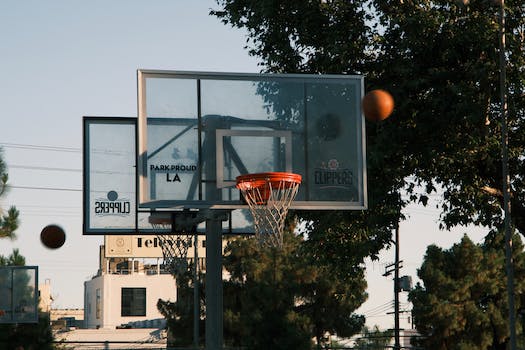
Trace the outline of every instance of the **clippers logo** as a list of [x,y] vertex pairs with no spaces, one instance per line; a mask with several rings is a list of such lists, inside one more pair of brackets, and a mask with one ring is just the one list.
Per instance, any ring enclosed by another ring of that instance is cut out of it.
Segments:
[[340,165],[337,159],[330,159],[327,163],[323,162],[320,168],[316,168],[314,171],[314,182],[322,188],[337,188],[346,189],[350,188],[353,184],[353,175],[352,170],[344,168],[340,168]]
[[117,191],[108,191],[106,198],[97,198],[95,202],[95,214],[98,216],[116,215],[120,216],[124,216],[130,214],[131,205],[129,199],[119,199]]

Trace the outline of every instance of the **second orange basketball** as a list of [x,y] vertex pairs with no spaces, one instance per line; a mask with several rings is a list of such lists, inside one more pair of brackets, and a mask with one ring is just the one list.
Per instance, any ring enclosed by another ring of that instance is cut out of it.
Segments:
[[56,249],[61,247],[65,243],[66,237],[64,230],[60,226],[52,224],[54,225],[49,225],[43,228],[40,235],[40,238],[43,245],[50,249]]
[[363,112],[365,116],[369,121],[376,122],[381,121],[389,117],[392,112],[394,108],[394,100],[390,93],[384,90],[380,89],[375,89],[377,90],[372,90],[365,95],[362,100],[362,106]]

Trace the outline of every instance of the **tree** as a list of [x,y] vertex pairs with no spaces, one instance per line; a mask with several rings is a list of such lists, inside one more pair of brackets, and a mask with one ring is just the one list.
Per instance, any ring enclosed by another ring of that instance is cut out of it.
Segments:
[[[186,273],[176,275],[177,293],[177,300],[174,302],[159,299],[157,303],[157,307],[159,311],[167,320],[168,338],[168,347],[185,347],[193,345],[194,317],[194,278],[192,272],[194,264],[190,264],[187,269]],[[204,305],[205,293],[204,288],[199,287],[199,304],[201,307],[198,313],[200,317],[199,324],[199,343],[202,339],[205,327],[204,318],[204,310],[202,306]],[[199,273],[199,283],[202,287],[203,275]]]
[[[501,226],[502,183],[501,142],[498,35],[498,7],[495,1],[473,0],[466,5],[458,1],[404,1],[399,2],[379,0],[374,2],[380,14],[378,18],[385,32],[377,42],[378,62],[374,82],[376,86],[381,82],[394,92],[397,101],[396,114],[386,126],[388,136],[393,137],[414,166],[414,183],[423,185],[432,192],[436,183],[443,188],[442,224],[445,228],[472,223],[493,227]],[[511,175],[513,220],[518,230],[525,235],[524,206],[525,185],[523,176],[525,140],[523,91],[524,83],[525,4],[521,1],[507,0],[507,36],[507,85],[509,129],[509,170]]]
[[296,301],[302,302],[296,293],[298,289],[298,284],[311,281],[312,277],[309,267],[299,263],[296,259],[300,258],[293,253],[297,246],[297,242],[290,242],[290,235],[285,235],[282,253],[278,254],[274,248],[258,247],[254,239],[240,239],[229,243],[225,250],[224,267],[230,275],[230,279],[224,284],[224,306],[228,317],[225,321],[226,332],[233,335],[232,341],[239,342],[230,344],[236,346],[246,346],[251,349],[281,349],[300,348],[309,349],[311,344],[309,329],[309,321],[305,316],[298,313],[294,306]]
[[[507,320],[508,311],[504,263],[504,234],[492,232],[487,238],[484,244],[476,245],[465,235],[461,241],[446,251],[434,245],[428,247],[422,266],[417,272],[425,287],[418,283],[413,291],[409,295],[409,299],[413,304],[413,314],[416,327],[422,336],[417,341],[420,346],[437,349],[506,349],[509,335]],[[525,286],[524,276],[525,270],[525,254],[519,236],[516,235],[514,256],[516,280],[516,294],[520,296],[516,303],[518,309],[523,307],[523,293]],[[517,334],[524,334],[521,328]]]
[[[15,239],[16,237],[15,232],[18,227],[19,222],[18,217],[19,214],[16,208],[12,206],[8,210],[5,214],[0,207],[0,238],[6,238]],[[0,147],[0,198],[7,193],[8,187],[8,180],[7,167],[3,159],[2,154],[2,150]]]
[[38,324],[20,324],[16,325],[2,324],[0,326],[0,347],[3,349],[47,350],[53,350],[58,348],[53,343],[54,339],[51,330],[49,314],[43,313],[39,313]]
[[[408,202],[400,200],[400,193],[409,193],[408,200],[427,204],[429,194],[439,187],[445,191],[442,206],[442,228],[472,223],[494,227],[501,225],[502,184],[500,149],[498,47],[498,8],[492,0],[472,0],[466,5],[459,1],[445,0],[421,0],[409,1],[387,0],[357,1],[335,0],[330,1],[218,0],[219,9],[211,12],[226,24],[248,30],[247,47],[251,55],[258,57],[264,72],[363,74],[367,90],[380,87],[392,92],[397,102],[394,115],[382,124],[367,124],[369,211],[365,213],[350,213],[344,216],[356,230],[360,227],[376,238],[379,246],[386,244],[393,227],[402,216],[398,213]],[[525,160],[525,100],[521,97],[525,87],[524,55],[525,33],[525,4],[520,0],[507,0],[507,65],[510,138],[509,167],[511,176],[513,220],[518,230],[525,235],[525,179],[521,174]]]
[[0,266],[25,266],[25,257],[24,257],[20,254],[18,249],[13,249],[13,250],[12,254],[7,257],[0,255]]
[[[247,47],[250,54],[260,59],[260,65],[264,72],[361,74],[365,76],[365,90],[384,88],[393,94],[397,105],[392,116],[382,123],[367,123],[367,163],[369,210],[361,213],[298,214],[312,222],[311,254],[319,253],[321,260],[339,260],[338,269],[352,266],[346,252],[356,247],[352,235],[369,238],[370,246],[362,245],[361,253],[367,252],[373,257],[377,249],[389,244],[393,227],[404,217],[399,213],[409,201],[427,205],[430,194],[443,190],[440,227],[446,229],[460,225],[477,224],[496,232],[503,227],[499,60],[498,1],[482,0],[459,1],[447,0],[382,0],[360,1],[333,0],[329,1],[218,0],[219,9],[211,12],[226,24],[248,31]],[[525,236],[525,100],[522,95],[525,90],[525,3],[520,0],[506,0],[506,64],[509,137],[509,167],[513,226]],[[493,325],[499,329],[507,327],[502,295],[498,297],[502,314],[491,313]],[[471,312],[463,314],[464,319],[456,319],[461,324],[479,316],[483,321],[488,315],[465,302]],[[472,346],[496,346],[502,341],[481,336],[473,340]],[[483,328],[492,337],[505,337],[506,332]],[[458,325],[443,323],[447,331],[460,332]],[[468,263],[458,258],[449,273]],[[504,265],[502,260],[492,263],[493,274]],[[452,312],[454,305],[442,305],[442,312]],[[504,283],[506,277],[498,270],[499,283]],[[497,288],[487,282],[478,288]],[[522,299],[522,291],[518,288],[515,295]],[[491,311],[498,304],[486,303]],[[431,256],[437,248],[433,246],[428,252]],[[522,268],[516,262],[515,270]]]
[[360,330],[364,322],[364,317],[353,313],[366,298],[363,271],[356,275],[348,275],[344,278],[324,264],[316,264],[312,262],[313,257],[306,252],[302,238],[286,230],[282,252],[270,247],[259,247],[254,239],[241,239],[231,242],[225,250],[224,268],[230,273],[230,279],[224,284],[225,332],[230,346],[246,346],[251,349],[309,349],[313,337],[319,347],[327,342],[324,335],[336,333],[341,336],[351,336]]

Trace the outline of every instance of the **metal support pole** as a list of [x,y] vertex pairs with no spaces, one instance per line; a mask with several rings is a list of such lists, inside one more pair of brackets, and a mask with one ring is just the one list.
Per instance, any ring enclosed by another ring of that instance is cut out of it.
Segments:
[[206,220],[206,292],[206,333],[206,350],[217,350],[222,349],[223,341],[223,320],[222,316],[223,308],[222,260],[222,219],[213,216]]
[[[205,308],[206,312],[205,329],[205,342],[206,350],[217,350],[222,349],[223,341],[223,294],[222,271],[222,223],[225,219],[225,212],[218,210],[211,210],[207,213],[206,220],[206,264],[205,287]],[[205,135],[201,152],[205,154],[212,154],[215,152],[216,138],[217,138],[216,131],[221,128],[223,124],[221,119],[212,118],[208,120],[202,130]],[[216,179],[216,159],[212,157],[206,163],[202,169],[206,179]],[[221,190],[215,186],[207,185],[204,189],[205,200],[216,200],[222,198]],[[199,116],[201,114],[199,106]]]
[[399,254],[399,223],[398,223],[395,230],[395,256],[394,279],[394,319],[395,323],[394,328],[394,339],[395,337],[394,349],[398,350],[401,349],[400,340],[400,327],[399,312],[400,314],[399,307],[399,271],[400,267]]
[[198,350],[199,344],[199,332],[200,312],[199,289],[199,269],[198,240],[198,234],[199,233],[195,232],[194,237],[194,296],[194,317],[193,338],[194,348]]
[[507,287],[509,314],[510,342],[510,350],[516,350],[516,324],[514,286],[513,257],[512,259],[512,236],[510,194],[510,179],[508,167],[508,141],[507,118],[506,72],[505,41],[505,7],[504,0],[500,0],[499,23],[499,57],[500,79],[500,103],[502,143],[502,171],[504,208],[505,238],[505,248],[507,279]]

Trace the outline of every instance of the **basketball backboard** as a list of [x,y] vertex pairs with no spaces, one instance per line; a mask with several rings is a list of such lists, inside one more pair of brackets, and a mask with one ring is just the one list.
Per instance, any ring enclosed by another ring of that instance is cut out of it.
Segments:
[[138,224],[136,205],[136,165],[136,118],[122,118],[84,117],[83,134],[83,183],[84,233],[92,234],[123,233],[134,232]]
[[359,76],[335,75],[304,75],[210,73],[138,70],[138,118],[137,203],[139,210],[158,209],[231,209],[246,208],[235,185],[235,178],[240,175],[263,172],[291,172],[301,175],[303,180],[292,208],[311,210],[334,209],[342,210],[363,209],[367,207],[364,125],[361,109],[361,100],[363,93],[363,78]]
[[[83,120],[83,233],[89,235],[112,235],[141,233],[146,234],[154,234],[165,231],[170,232],[169,228],[161,229],[153,227],[150,222],[151,209],[138,210],[136,184],[136,166],[137,154],[136,150],[137,118],[113,117],[93,117],[85,116]],[[223,224],[223,233],[240,234],[253,232],[253,223],[247,210],[240,210],[228,214],[228,219]],[[196,229],[201,233],[205,231],[205,224],[200,224]]]
[[0,324],[33,323],[38,323],[38,266],[0,266]]
[[[230,211],[228,220],[223,223],[223,233],[253,233],[253,220],[235,185],[236,176],[249,173],[281,171],[301,174],[303,181],[291,209],[333,209],[346,210],[367,208],[364,125],[361,109],[363,77],[338,75],[280,75],[203,73],[138,70],[138,118],[106,117],[84,117],[83,144],[84,168],[84,234],[113,234],[158,233],[149,222],[151,211],[175,211],[185,209],[242,209]],[[197,230],[204,232],[204,223]]]

